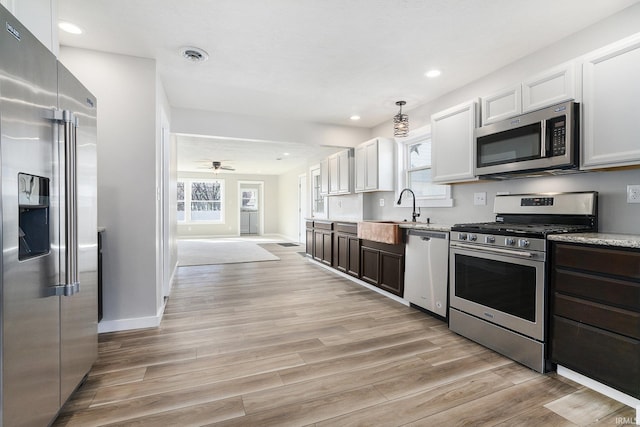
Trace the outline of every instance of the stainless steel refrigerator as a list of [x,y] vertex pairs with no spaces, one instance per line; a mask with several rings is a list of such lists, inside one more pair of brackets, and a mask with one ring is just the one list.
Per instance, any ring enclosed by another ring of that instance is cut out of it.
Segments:
[[45,426],[51,423],[61,407],[88,372],[97,357],[97,265],[96,100],[18,20],[0,5],[1,30],[0,41],[0,234],[2,242],[0,284],[1,426]]

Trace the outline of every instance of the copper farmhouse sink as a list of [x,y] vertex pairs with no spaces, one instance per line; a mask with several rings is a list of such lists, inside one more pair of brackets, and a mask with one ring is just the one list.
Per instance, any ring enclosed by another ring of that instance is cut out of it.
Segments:
[[398,244],[402,243],[402,232],[398,222],[388,221],[367,221],[363,222],[359,222],[357,228],[357,234],[358,238],[382,243],[393,244]]

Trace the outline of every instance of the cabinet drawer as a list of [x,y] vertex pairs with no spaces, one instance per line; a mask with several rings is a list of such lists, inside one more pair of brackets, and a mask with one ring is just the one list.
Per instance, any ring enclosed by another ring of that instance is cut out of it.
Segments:
[[328,230],[332,230],[333,228],[334,223],[332,222],[318,221],[314,221],[314,228],[317,229]]
[[625,250],[620,250],[574,245],[554,244],[554,261],[556,266],[563,266],[586,271],[589,271],[640,280],[640,252]]
[[584,323],[593,326],[628,336],[636,339],[640,339],[640,313],[612,307],[597,303],[556,293],[554,301],[554,314]]
[[552,361],[601,382],[636,398],[640,398],[640,341],[625,337],[580,323],[554,316],[553,321],[551,339],[551,355]]
[[567,270],[557,267],[554,271],[554,277],[555,291],[575,296],[584,298],[601,303],[613,305],[631,310],[640,312],[640,283],[633,282],[588,274]]
[[357,234],[357,223],[335,223],[334,227],[335,231],[344,233],[353,234]]
[[312,229],[314,226],[314,222],[309,220],[305,221],[306,228],[308,229]]

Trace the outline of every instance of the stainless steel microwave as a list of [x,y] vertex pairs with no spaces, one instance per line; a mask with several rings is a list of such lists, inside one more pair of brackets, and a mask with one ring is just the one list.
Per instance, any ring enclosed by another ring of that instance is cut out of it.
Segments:
[[506,120],[478,128],[474,132],[476,148],[476,175],[488,177],[504,177],[509,175],[574,170],[578,168],[579,122],[579,103],[566,102],[531,112]]

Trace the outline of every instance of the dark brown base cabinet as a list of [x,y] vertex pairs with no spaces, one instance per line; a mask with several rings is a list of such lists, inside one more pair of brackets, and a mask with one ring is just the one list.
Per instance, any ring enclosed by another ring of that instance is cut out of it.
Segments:
[[552,361],[636,398],[640,398],[640,251],[554,242],[552,249],[551,296],[551,317],[550,344]]
[[396,245],[387,244],[359,239],[357,235],[357,223],[334,222],[323,220],[308,220],[306,224],[306,253],[315,260],[331,266],[337,270],[350,275],[402,298],[404,290],[404,263],[405,247],[404,243]]
[[313,253],[312,255],[314,259],[327,265],[331,266],[333,261],[333,223],[325,221],[313,221]]
[[357,236],[357,224],[353,223],[335,223],[333,254],[333,266],[338,270],[342,272],[358,278],[360,277],[360,240]]
[[313,221],[306,221],[306,254],[312,257],[313,257],[314,251],[314,244]]
[[402,297],[404,289],[404,244],[393,245],[364,240],[363,239],[360,250],[361,266],[361,279],[366,282],[398,296]]

